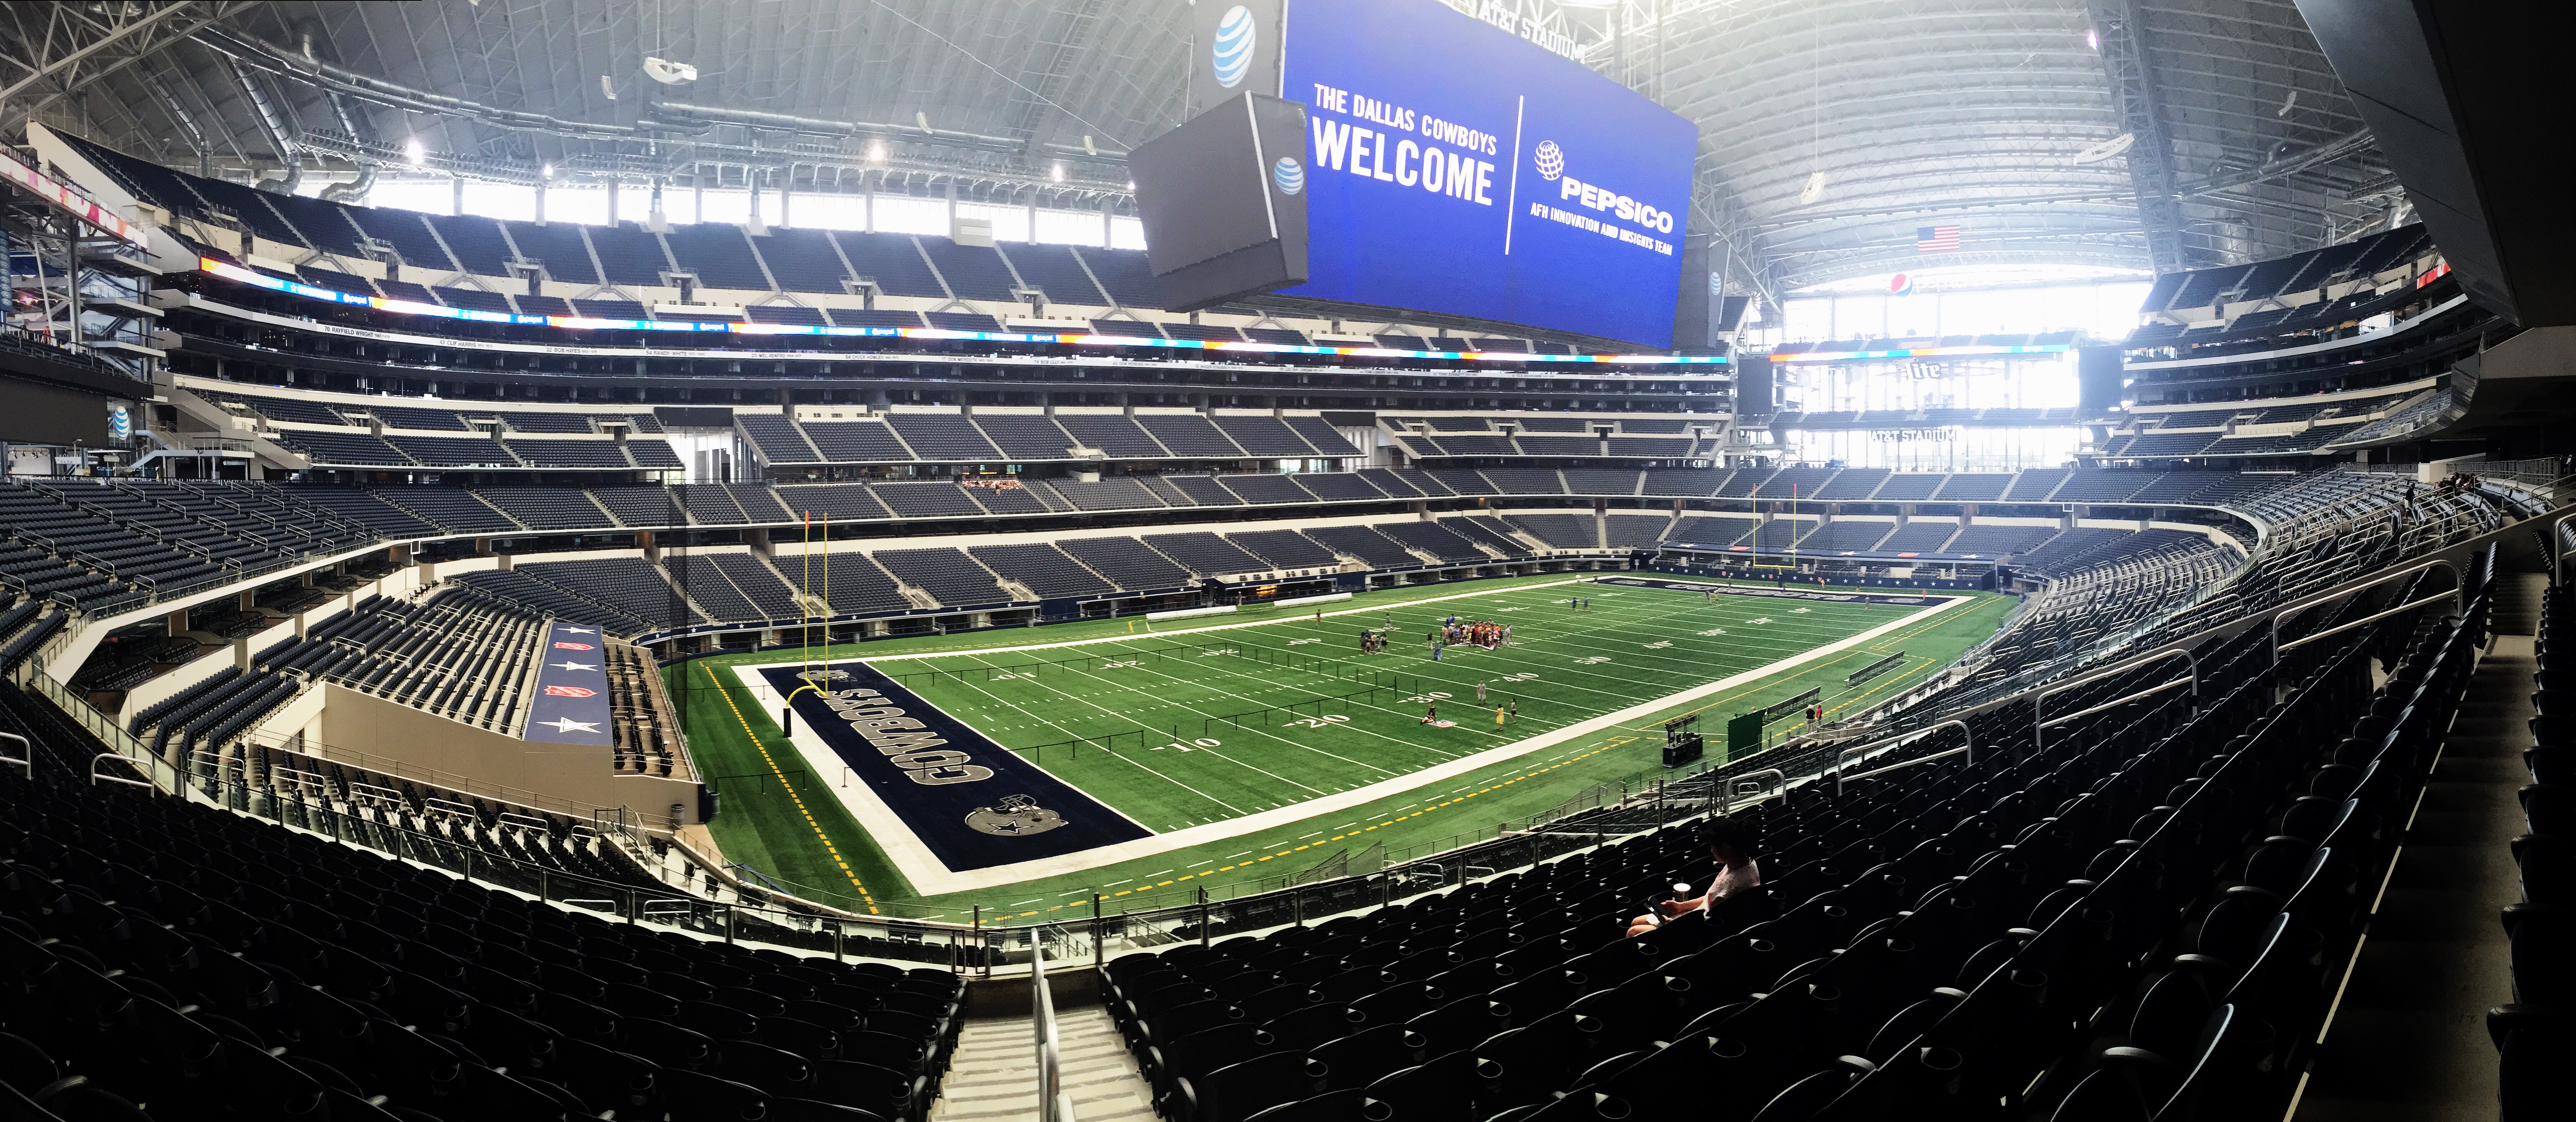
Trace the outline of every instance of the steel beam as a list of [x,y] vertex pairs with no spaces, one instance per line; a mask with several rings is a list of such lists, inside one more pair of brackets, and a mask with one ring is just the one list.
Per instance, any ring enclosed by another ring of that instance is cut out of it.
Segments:
[[2176,190],[2177,178],[2141,7],[2137,0],[2091,0],[2089,5],[2099,39],[2099,52],[2114,102],[2126,132],[2134,138],[2126,157],[2153,270],[2159,275],[2191,268],[2183,247],[2183,216]]

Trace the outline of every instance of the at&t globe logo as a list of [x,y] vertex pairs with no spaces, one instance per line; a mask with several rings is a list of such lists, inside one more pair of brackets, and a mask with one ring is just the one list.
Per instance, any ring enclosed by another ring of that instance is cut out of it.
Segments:
[[1543,141],[1534,150],[1534,160],[1536,168],[1543,179],[1553,181],[1559,178],[1565,167],[1564,154],[1554,141]]
[[1212,52],[1213,74],[1222,87],[1231,88],[1239,84],[1249,72],[1256,43],[1256,26],[1253,16],[1244,5],[1236,5],[1224,14],[1218,25]]
[[1299,161],[1290,157],[1282,157],[1274,164],[1273,173],[1274,182],[1282,193],[1290,195],[1298,194],[1303,188],[1305,181],[1305,172]]

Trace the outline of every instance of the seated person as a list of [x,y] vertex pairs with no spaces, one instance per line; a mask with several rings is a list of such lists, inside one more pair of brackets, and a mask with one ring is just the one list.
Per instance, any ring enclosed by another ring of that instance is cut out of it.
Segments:
[[1702,836],[1719,868],[1705,892],[1697,898],[1667,901],[1658,906],[1658,911],[1633,918],[1625,935],[1633,937],[1652,931],[1667,921],[1696,910],[1710,908],[1737,892],[1760,885],[1761,877],[1754,855],[1757,848],[1752,829],[1744,823],[1722,816],[1710,820],[1702,828]]

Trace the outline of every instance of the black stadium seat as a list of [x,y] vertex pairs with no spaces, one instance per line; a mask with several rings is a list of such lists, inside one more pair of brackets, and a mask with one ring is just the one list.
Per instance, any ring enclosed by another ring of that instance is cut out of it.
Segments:
[[[964,980],[947,968],[906,969],[744,947],[725,937],[608,919],[209,806],[71,778],[65,761],[104,749],[46,703],[0,684],[0,729],[30,736],[46,766],[32,782],[11,768],[0,779],[0,806],[19,824],[0,859],[0,937],[22,989],[0,1033],[0,1108],[13,1117],[102,1119],[255,1117],[764,1117],[916,1118],[936,1095],[954,1045]],[[847,1033],[798,1019],[797,1004],[769,998],[717,1040],[679,1024],[692,1004],[661,994],[704,992],[707,977],[734,977],[786,993],[832,992]],[[70,899],[97,900],[102,889],[121,897],[111,925],[59,923]],[[370,817],[340,816],[345,830],[394,830]],[[110,1020],[56,1015],[75,1009],[113,1009]],[[890,1012],[896,997],[920,1012]]]
[[[1638,940],[1617,937],[1639,903],[1614,887],[1702,877],[1707,861],[1688,828],[1652,833],[1402,904],[1258,935],[1112,958],[1104,972],[1108,1003],[1167,1114],[1192,1118],[1339,1117],[1370,1102],[1387,1117],[1621,1118],[1706,1108],[1711,1087],[1725,1087],[1731,1118],[1868,1119],[1953,1101],[2004,1105],[2003,1116],[2075,1119],[2166,1118],[2177,1105],[2249,1097],[2278,1111],[2334,981],[2314,953],[2281,954],[2292,937],[2335,954],[2353,944],[2355,913],[2328,889],[2374,877],[2394,848],[2350,827],[2239,851],[2235,837],[2265,828],[2266,793],[2306,787],[2318,734],[2352,727],[2373,689],[2359,648],[2298,657],[2276,671],[2259,643],[2231,642],[2205,666],[2224,698],[2196,712],[2181,700],[2130,702],[2030,753],[2026,715],[1985,724],[1981,766],[1951,760],[1841,789],[1826,781],[1737,814],[1762,832],[1764,888]],[[2443,626],[2406,656],[2412,672],[2391,685],[2432,710],[2372,747],[2383,768],[2425,758],[2464,684],[2473,628]],[[2535,1055],[2553,1022],[2518,1013],[2496,1019],[2510,1057]],[[2402,813],[2419,772],[2364,790],[2365,806]],[[2288,888],[2288,900],[2247,884],[2254,879]],[[2273,681],[2291,686],[2289,702],[2273,704]]]

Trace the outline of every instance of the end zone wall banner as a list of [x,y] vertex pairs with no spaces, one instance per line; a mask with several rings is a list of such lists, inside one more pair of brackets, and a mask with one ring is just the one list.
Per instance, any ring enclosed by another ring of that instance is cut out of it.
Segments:
[[608,747],[612,742],[610,693],[605,668],[606,639],[595,629],[556,620],[547,631],[534,700],[523,740]]
[[950,871],[963,871],[1062,855],[1152,836],[1148,830],[965,725],[863,662],[840,662],[816,671],[776,666],[758,671],[779,696],[791,696],[801,736],[809,732],[823,740],[882,805],[894,814]]

